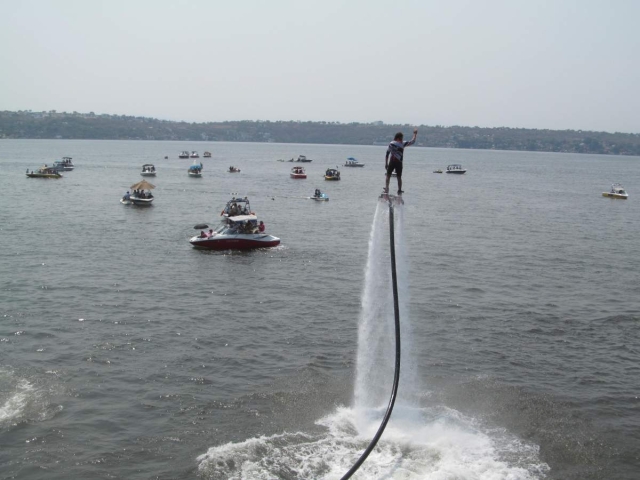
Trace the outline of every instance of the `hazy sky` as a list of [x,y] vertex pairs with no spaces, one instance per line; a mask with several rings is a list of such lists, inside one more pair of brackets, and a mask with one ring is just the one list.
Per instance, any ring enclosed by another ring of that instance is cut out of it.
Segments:
[[0,0],[0,110],[52,110],[134,115],[195,122],[233,120],[294,120],[396,123],[598,130],[640,133],[640,0],[446,0],[345,1],[323,0],[170,0]]

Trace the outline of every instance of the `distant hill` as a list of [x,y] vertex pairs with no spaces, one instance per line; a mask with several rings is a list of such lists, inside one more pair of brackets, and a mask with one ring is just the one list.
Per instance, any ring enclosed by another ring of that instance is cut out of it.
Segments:
[[[0,111],[0,139],[63,139],[155,140],[216,141],[297,143],[332,144],[386,145],[397,131],[403,131],[407,137],[411,135],[413,125],[391,125],[380,122],[360,123],[277,121],[239,121],[196,123],[168,121],[142,117],[59,112]],[[627,155],[640,155],[640,134],[616,133],[564,130],[544,130],[500,127],[494,128],[451,126],[429,126],[419,125],[418,145],[429,147],[534,151]]]

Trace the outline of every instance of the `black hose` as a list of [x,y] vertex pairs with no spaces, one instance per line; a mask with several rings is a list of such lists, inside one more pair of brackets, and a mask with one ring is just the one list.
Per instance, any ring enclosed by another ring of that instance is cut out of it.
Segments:
[[389,200],[390,248],[391,264],[395,322],[396,355],[395,360],[395,370],[392,391],[387,410],[380,426],[374,437],[367,448],[356,462],[347,473],[343,476],[341,480],[349,479],[359,468],[369,455],[376,445],[383,433],[390,418],[396,399],[400,374],[401,345],[400,330],[400,321],[398,295],[395,252],[394,221],[394,211],[392,202]]

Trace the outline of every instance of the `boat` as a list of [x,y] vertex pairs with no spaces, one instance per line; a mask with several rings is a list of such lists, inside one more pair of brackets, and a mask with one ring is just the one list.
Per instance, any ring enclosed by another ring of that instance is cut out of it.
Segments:
[[33,169],[30,173],[27,168],[26,176],[30,178],[62,178],[62,174],[60,174],[58,169],[52,166],[47,166],[46,164],[42,167],[41,167],[34,172]]
[[147,177],[150,176],[156,176],[156,170],[154,165],[152,164],[144,164],[142,167],[141,176]]
[[366,165],[362,163],[361,163],[356,159],[353,157],[348,157],[344,165],[346,167],[363,167]]
[[230,166],[228,171],[230,172],[228,173],[238,173],[242,171],[238,168],[234,166]]
[[205,151],[203,155],[204,158],[211,158],[212,155],[211,152]]
[[437,173],[441,174],[443,173],[442,169],[436,169],[438,170],[434,170],[433,173]]
[[62,158],[64,159],[55,161],[53,167],[60,171],[72,171],[74,168],[71,157],[64,157]]
[[602,196],[606,197],[624,199],[628,199],[628,194],[621,183],[613,183],[609,192],[602,192]]
[[297,162],[303,162],[307,163],[312,162],[312,160],[307,158],[305,155],[299,155],[299,156],[296,161]]
[[320,191],[320,189],[316,189],[313,196],[308,198],[317,201],[328,201],[329,199],[328,195],[327,194]]
[[291,169],[290,177],[296,179],[306,179],[307,177],[304,167],[296,166]]
[[183,151],[179,154],[179,158],[183,159],[184,158],[189,158],[189,152],[187,151]]
[[264,233],[264,222],[258,223],[257,216],[251,210],[250,203],[247,197],[239,198],[234,198],[228,201],[221,214],[223,218],[219,227],[214,230],[206,224],[198,224],[194,228],[202,233],[193,237],[189,241],[195,248],[215,250],[247,250],[251,249],[273,247],[280,244],[280,238]]
[[466,173],[466,169],[463,169],[462,165],[458,164],[452,164],[447,167],[446,173],[449,174],[462,174]]
[[188,175],[192,177],[201,177],[202,175],[202,171],[203,167],[202,163],[198,163],[194,162],[188,169]]
[[339,170],[331,168],[327,169],[324,176],[325,180],[330,180],[335,181],[340,180],[340,174]]
[[130,188],[133,193],[127,192],[120,200],[121,203],[125,205],[150,206],[155,198],[150,191],[156,187],[145,180],[143,180],[131,186]]
[[191,158],[199,158],[199,155],[197,151],[192,151],[190,155],[188,156]]

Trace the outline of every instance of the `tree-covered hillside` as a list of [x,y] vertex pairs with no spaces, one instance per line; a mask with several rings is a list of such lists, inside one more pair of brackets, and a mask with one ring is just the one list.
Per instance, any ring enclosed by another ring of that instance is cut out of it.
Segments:
[[[391,125],[380,122],[361,123],[279,121],[239,121],[196,123],[167,121],[143,117],[58,112],[2,111],[0,115],[0,138],[21,139],[96,139],[185,140],[299,143],[334,144],[385,144],[392,139],[395,132],[402,131],[409,137],[413,125]],[[544,130],[500,127],[494,128],[451,126],[431,126],[419,125],[418,144],[428,147],[515,150],[604,154],[640,155],[640,134],[595,132],[566,130]]]

